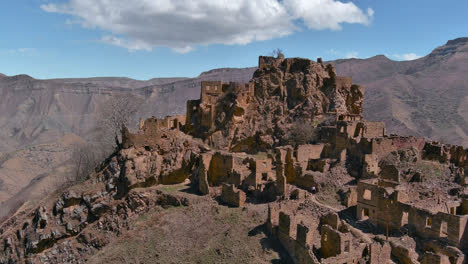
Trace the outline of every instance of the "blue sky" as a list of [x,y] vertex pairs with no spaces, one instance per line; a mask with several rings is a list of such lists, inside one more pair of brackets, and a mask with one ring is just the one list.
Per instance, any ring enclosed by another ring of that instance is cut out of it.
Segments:
[[88,77],[99,76],[123,76],[139,79],[182,76],[193,77],[213,68],[256,66],[259,55],[268,55],[274,48],[281,48],[288,57],[322,58],[328,60],[350,57],[366,58],[383,53],[393,60],[411,59],[426,55],[438,46],[445,44],[447,40],[468,36],[468,1],[452,0],[441,1],[423,0],[361,0],[340,2],[336,0],[202,0],[195,1],[143,0],[108,1],[104,0],[17,0],[13,1],[0,1],[0,73],[11,75],[26,73],[36,78]]

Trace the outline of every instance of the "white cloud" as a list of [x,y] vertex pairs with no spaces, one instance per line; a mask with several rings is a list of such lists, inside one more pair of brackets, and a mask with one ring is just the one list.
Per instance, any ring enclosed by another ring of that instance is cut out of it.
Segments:
[[420,56],[414,53],[409,53],[405,54],[396,54],[392,56],[399,60],[403,60],[406,61],[411,60],[415,60],[420,58],[423,56]]
[[332,48],[327,51],[332,57],[334,59],[344,59],[359,58],[359,53],[356,51],[352,51],[344,52]]
[[126,48],[130,50],[150,50],[154,47],[169,47],[178,52],[186,53],[192,50],[195,46],[213,44],[246,44],[256,41],[262,41],[289,35],[301,29],[297,24],[303,24],[307,29],[321,30],[325,29],[340,30],[343,23],[355,23],[367,25],[371,23],[374,11],[369,8],[365,13],[351,2],[345,3],[335,0],[197,0],[180,0],[176,1],[164,0],[132,0],[120,1],[98,0],[69,0],[61,4],[45,4],[40,7],[47,12],[68,14],[73,17],[66,22],[70,24],[78,23],[87,28],[97,28],[107,33],[101,38],[103,42]]
[[358,58],[359,58],[358,56],[358,52],[354,51],[352,51],[347,53],[346,53],[344,57],[345,59]]
[[106,35],[102,37],[101,41],[105,43],[111,44],[119,47],[123,47],[128,49],[130,51],[142,50],[151,51],[152,47],[146,43],[142,41],[136,40],[130,40],[111,35]]
[[34,48],[15,48],[17,49],[0,50],[0,54],[4,54],[19,55],[26,56],[33,55],[37,55],[37,50]]
[[284,0],[284,6],[294,18],[303,20],[307,28],[320,30],[324,29],[341,30],[341,23],[358,23],[367,25],[371,23],[374,13],[373,9],[369,8],[367,9],[367,13],[364,12],[351,2],[345,3],[333,0]]

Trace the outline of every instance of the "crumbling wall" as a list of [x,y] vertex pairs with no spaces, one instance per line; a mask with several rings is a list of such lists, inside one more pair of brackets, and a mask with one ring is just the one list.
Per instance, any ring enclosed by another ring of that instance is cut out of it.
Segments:
[[385,123],[383,122],[375,122],[365,121],[364,126],[363,137],[369,138],[380,137],[384,137],[385,135]]
[[320,224],[323,225],[321,226],[326,225],[332,228],[333,229],[338,229],[340,222],[340,220],[337,214],[335,213],[329,213],[325,215],[323,215],[320,219]]
[[410,231],[417,235],[425,238],[440,239],[442,238],[451,244],[458,246],[464,243],[466,238],[465,231],[467,225],[468,215],[456,215],[444,212],[433,212],[426,209],[416,207],[406,203],[407,197],[403,192],[393,190],[389,192],[385,187],[381,187],[374,183],[360,181],[357,188],[358,196],[358,201],[356,215],[358,219],[367,219],[381,228],[385,228],[388,223],[390,230],[398,231],[402,226],[407,225]]
[[401,149],[407,149],[413,147],[419,151],[423,149],[425,141],[424,138],[409,137],[391,136],[393,137],[375,138],[371,139],[372,147],[372,154],[377,155],[380,157],[383,157],[394,151]]
[[430,252],[426,252],[423,256],[421,260],[421,264],[451,264],[449,260],[448,256],[438,254]]
[[306,144],[304,145],[299,145],[297,148],[297,161],[302,164],[306,163],[311,159],[320,159],[321,157],[322,152],[324,148],[325,144],[318,144],[314,145],[310,144]]
[[272,165],[272,160],[269,158],[256,158],[255,161],[255,166],[254,171],[255,169],[256,180],[255,185],[258,185],[261,181],[274,180],[275,178],[273,174]]
[[226,183],[233,184],[237,186],[241,185],[242,181],[251,173],[246,163],[245,165],[243,161],[248,157],[244,155],[224,154],[217,152],[212,156],[208,172],[208,181],[211,186],[217,186],[222,183]]
[[344,201],[343,201],[345,206],[348,207],[356,206],[358,201],[358,197],[357,188],[356,186],[350,186],[346,192],[344,194]]
[[[426,252],[421,263],[425,263],[423,262],[426,261],[426,263],[432,263],[429,261],[436,261],[435,263],[440,260],[449,260],[448,264],[461,264],[465,263],[465,254],[458,248],[451,246],[447,246],[447,244],[439,242],[435,240],[428,241],[424,244],[423,251]],[[430,256],[432,255],[439,255],[437,256]],[[427,257],[429,258],[426,260],[424,259]]]
[[268,206],[268,214],[266,224],[267,231],[268,231],[270,235],[272,235],[276,236],[278,231],[279,221],[279,212],[280,210],[278,204],[274,203],[269,203]]
[[197,99],[199,100],[188,100],[186,106],[186,119],[184,128],[184,132],[188,134],[195,134],[196,136],[197,129],[199,125],[201,122],[201,118],[199,113],[200,111],[200,106],[201,100]]
[[437,161],[441,163],[451,163],[460,168],[467,169],[468,167],[468,150],[460,146],[439,143],[439,142],[432,141],[430,142],[426,142],[423,149],[422,155],[423,159]]
[[202,194],[209,194],[210,190],[209,189],[208,175],[209,167],[211,162],[212,154],[210,153],[204,153],[200,155],[197,168],[198,184],[198,191]]
[[426,210],[412,207],[409,213],[409,224],[417,233],[419,235],[423,237],[438,239],[445,238],[450,244],[458,246],[467,242],[463,240],[468,219],[468,215],[462,216],[454,215],[441,212],[433,213]]
[[301,223],[296,224],[296,218],[292,215],[279,210],[277,206],[273,205],[269,205],[269,211],[267,222],[267,229],[272,236],[276,237],[295,263],[302,264],[319,264],[319,262],[312,251],[312,238],[313,230],[309,227]]
[[222,188],[221,199],[223,202],[231,206],[238,207],[243,207],[245,203],[246,199],[246,194],[241,190],[236,188],[234,185],[230,184],[223,184]]
[[279,147],[275,149],[276,153],[276,160],[275,162],[277,167],[279,163],[283,166],[281,171],[283,175],[276,175],[278,176],[276,177],[281,177],[285,176],[287,183],[293,183],[295,182],[297,171],[296,173],[297,167],[295,164],[295,162],[293,154],[293,148],[290,146],[286,146],[284,147]]
[[355,174],[365,179],[374,178],[380,173],[379,161],[384,157],[390,153],[397,150],[402,149],[414,148],[419,151],[423,149],[425,142],[424,138],[408,137],[392,136],[390,137],[385,137],[365,138],[361,139],[357,145],[351,147],[348,151],[349,155],[348,159],[355,160],[354,165],[356,171]]
[[122,148],[154,146],[159,142],[160,138],[160,133],[165,133],[160,130],[169,130],[173,129],[180,130],[184,125],[186,121],[186,118],[183,114],[178,116],[168,116],[162,119],[153,117],[149,118],[144,121],[140,120],[139,129],[136,133],[132,133],[125,127],[122,128]]
[[330,166],[330,161],[327,159],[310,159],[308,163],[307,164],[307,170],[321,172],[323,173],[329,170]]
[[251,103],[254,95],[254,88],[253,83],[244,84],[234,83],[232,82],[228,85],[232,86],[228,89],[236,92],[237,96],[236,100],[239,105],[245,107]]
[[318,189],[319,184],[315,181],[314,176],[313,174],[312,174],[307,173],[303,175],[299,175],[295,178],[295,182],[294,185],[295,185],[306,190],[311,191],[313,186],[314,187],[317,189]]
[[460,214],[464,215],[468,215],[468,199],[463,199],[461,206],[462,209],[461,210],[462,213]]
[[391,249],[391,254],[394,259],[398,260],[398,263],[413,264],[419,264],[418,259],[419,256],[414,249],[415,245],[413,245],[414,241],[410,240],[412,241],[407,241],[408,243],[404,244],[400,241],[391,241],[390,243],[392,250]]
[[328,258],[337,256],[343,253],[349,253],[352,249],[352,233],[342,233],[339,231],[334,229],[330,226],[326,225],[321,225],[321,247],[320,251],[323,258]]
[[357,219],[368,219],[376,224],[377,220],[377,215],[380,210],[380,194],[381,190],[376,185],[360,181],[357,187],[357,200],[356,215]]
[[391,248],[390,244],[386,242],[382,243],[376,242],[377,243],[373,243],[369,246],[370,264],[375,264],[386,263],[390,260],[391,254]]
[[204,105],[214,105],[216,104],[219,97],[223,94],[222,85],[223,85],[221,81],[202,81],[201,84],[201,104]]
[[364,121],[360,119],[353,119],[352,121],[346,120],[348,121],[337,121],[337,133],[346,137],[350,138],[354,138],[358,139],[362,137],[366,138],[385,137],[385,122],[376,122]]

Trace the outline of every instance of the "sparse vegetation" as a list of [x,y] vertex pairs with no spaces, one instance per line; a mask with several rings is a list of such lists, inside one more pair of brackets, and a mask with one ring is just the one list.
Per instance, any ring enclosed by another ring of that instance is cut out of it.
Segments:
[[94,170],[99,164],[108,154],[105,149],[97,147],[91,144],[85,143],[76,146],[73,151],[71,159],[72,165],[72,171],[69,175],[68,179],[66,179],[66,184],[72,185],[78,183],[85,181]]
[[126,96],[112,96],[99,110],[98,127],[100,123],[101,137],[100,135],[99,141],[103,142],[105,146],[115,146],[115,144],[120,144],[120,133],[123,126],[131,127],[136,124],[136,115],[142,103],[142,99],[130,94]]
[[17,211],[25,202],[23,199],[19,199],[19,200],[14,201],[14,203],[9,205],[4,203],[0,203],[0,223],[1,223],[7,219]]
[[109,245],[90,259],[88,263],[111,263],[115,262],[124,263],[237,263],[288,263],[282,251],[278,253],[278,248],[274,246],[274,242],[265,235],[260,228],[266,217],[266,205],[252,205],[246,211],[239,208],[231,208],[206,201],[203,197],[192,196],[193,204],[188,207],[175,207],[169,210],[154,210],[139,217],[132,226],[132,231],[123,234],[121,238]]
[[285,57],[285,56],[282,49],[278,48],[276,49],[274,49],[271,54],[272,56],[277,58],[280,59],[284,59]]
[[294,146],[296,146],[304,144],[313,143],[317,140],[318,134],[317,124],[312,121],[302,119],[294,122],[291,127],[289,131],[289,135],[287,138],[287,144]]
[[102,161],[115,150],[120,143],[121,139],[121,130],[123,126],[133,126],[136,122],[136,115],[143,100],[132,95],[130,96],[113,96],[104,104],[99,109],[97,124],[101,126],[97,138],[87,143],[80,144],[75,146],[71,155],[72,171],[65,180],[65,185],[71,185],[85,181],[98,165]]

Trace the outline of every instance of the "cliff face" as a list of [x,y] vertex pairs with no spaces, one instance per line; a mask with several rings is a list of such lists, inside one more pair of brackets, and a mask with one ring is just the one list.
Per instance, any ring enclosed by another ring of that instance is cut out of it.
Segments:
[[270,147],[280,144],[294,122],[299,120],[309,123],[320,123],[329,115],[337,116],[342,119],[348,116],[354,116],[361,117],[364,94],[364,90],[362,86],[352,84],[351,77],[337,77],[333,66],[314,62],[310,60],[297,58],[289,59],[277,59],[270,57],[259,57],[259,69],[255,72],[252,80],[247,85],[215,83],[202,83],[201,99],[188,102],[187,107],[188,111],[186,128],[188,133],[202,137],[214,147],[237,151],[256,152],[260,148]]

